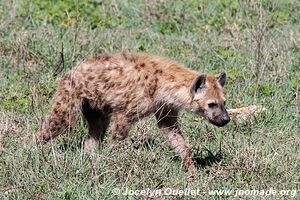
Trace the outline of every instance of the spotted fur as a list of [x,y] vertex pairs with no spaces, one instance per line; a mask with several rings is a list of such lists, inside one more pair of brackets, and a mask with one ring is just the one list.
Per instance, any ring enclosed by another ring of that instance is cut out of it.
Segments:
[[[182,109],[202,115],[216,125],[223,125],[222,120],[227,112],[223,105],[225,100],[223,93],[223,88],[226,76],[222,74],[218,77],[206,74],[202,74],[182,66],[173,61],[166,58],[140,53],[122,53],[111,55],[102,55],[98,57],[88,59],[80,63],[67,73],[61,80],[54,96],[51,109],[40,130],[36,135],[35,139],[37,143],[45,143],[60,134],[69,130],[78,119],[81,112],[86,119],[89,130],[89,137],[85,144],[87,149],[93,148],[103,137],[111,121],[112,124],[112,136],[114,140],[120,140],[125,139],[132,124],[138,120],[152,113],[156,116],[158,125],[177,153],[179,153],[186,167],[194,166],[192,159],[191,153],[181,133],[178,123],[178,112]],[[217,108],[213,109],[208,106],[208,102],[212,102],[220,106]]]

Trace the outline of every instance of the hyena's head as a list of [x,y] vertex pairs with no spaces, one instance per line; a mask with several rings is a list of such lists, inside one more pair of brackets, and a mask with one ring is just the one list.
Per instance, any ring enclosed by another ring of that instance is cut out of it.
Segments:
[[192,105],[192,109],[195,113],[200,114],[206,118],[213,124],[219,126],[223,126],[227,124],[230,120],[230,118],[225,107],[225,100],[223,90],[226,80],[226,75],[224,72],[219,75],[215,77],[211,75],[206,74],[200,75],[194,80],[191,87]]

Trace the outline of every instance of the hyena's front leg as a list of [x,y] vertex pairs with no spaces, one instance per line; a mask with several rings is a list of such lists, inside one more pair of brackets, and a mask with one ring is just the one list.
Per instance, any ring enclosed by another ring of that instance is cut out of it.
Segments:
[[161,108],[163,109],[158,110],[155,115],[156,115],[158,127],[162,130],[166,137],[169,141],[172,147],[175,151],[175,152],[179,154],[182,160],[184,165],[190,171],[192,171],[196,168],[192,159],[192,153],[183,137],[178,124],[178,111],[170,109],[165,108]]

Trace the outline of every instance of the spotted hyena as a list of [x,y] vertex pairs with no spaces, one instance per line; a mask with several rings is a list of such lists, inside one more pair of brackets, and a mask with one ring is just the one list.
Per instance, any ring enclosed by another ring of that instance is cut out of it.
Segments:
[[181,133],[178,122],[178,112],[182,109],[204,116],[210,122],[218,126],[223,126],[228,123],[230,119],[224,105],[225,99],[223,93],[223,88],[226,81],[226,74],[222,73],[217,77],[207,74],[200,74],[195,71],[184,67],[171,60],[162,57],[139,53],[121,53],[112,55],[104,55],[86,60],[80,63],[71,70],[61,79],[53,99],[52,106],[49,114],[43,123],[40,131],[36,134],[35,141],[38,143],[45,143],[71,127],[82,113],[87,122],[89,130],[89,136],[85,143],[85,147],[90,150],[101,141],[110,123],[112,124],[112,138],[115,140],[123,140],[128,136],[128,132],[132,124],[138,120],[152,113],[154,113],[157,120],[157,124],[169,141],[171,145],[181,157],[186,168],[194,167],[190,150]]

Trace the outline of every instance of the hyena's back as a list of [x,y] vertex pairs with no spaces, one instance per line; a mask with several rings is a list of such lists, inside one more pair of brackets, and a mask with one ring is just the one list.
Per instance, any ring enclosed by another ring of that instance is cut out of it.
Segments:
[[72,70],[67,76],[73,77],[75,91],[78,92],[78,97],[82,99],[87,99],[96,107],[100,108],[106,105],[111,107],[114,111],[139,112],[136,114],[143,115],[152,110],[156,103],[159,97],[163,98],[164,93],[171,93],[177,91],[183,86],[189,87],[192,80],[198,75],[195,72],[181,67],[177,64],[165,58],[156,57],[145,54],[132,54],[122,53],[124,54],[110,55],[106,55],[84,61]]

